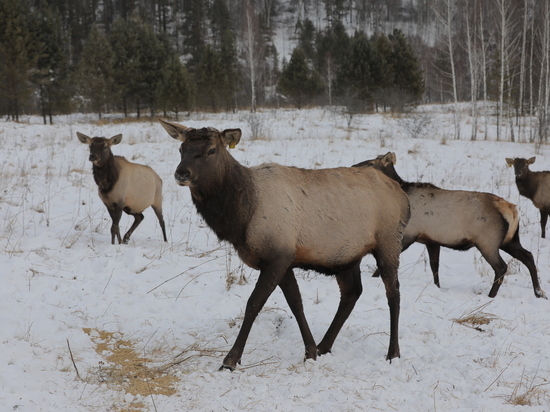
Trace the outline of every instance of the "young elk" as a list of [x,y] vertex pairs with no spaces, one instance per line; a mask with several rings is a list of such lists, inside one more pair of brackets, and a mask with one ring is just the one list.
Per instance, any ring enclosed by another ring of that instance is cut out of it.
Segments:
[[111,234],[111,242],[115,244],[115,235],[120,245],[121,239],[119,224],[123,211],[128,214],[134,216],[134,222],[122,239],[122,243],[127,244],[131,235],[144,218],[143,211],[151,205],[159,221],[164,240],[167,241],[165,226],[162,213],[162,181],[155,171],[150,167],[130,162],[121,156],[114,156],[111,150],[111,146],[119,144],[123,136],[119,134],[109,139],[101,137],[95,137],[91,138],[77,131],[77,136],[80,142],[89,145],[90,153],[89,159],[92,163],[94,180],[98,186],[99,197],[105,205],[112,219]]
[[[329,352],[340,330],[362,292],[360,273],[360,262],[367,253],[373,254],[377,262],[386,291],[390,313],[390,340],[387,359],[399,357],[398,328],[400,301],[399,284],[397,275],[403,230],[409,218],[408,198],[395,182],[372,168],[341,168],[313,170],[270,164],[247,168],[233,158],[227,149],[233,147],[240,141],[241,129],[217,130],[213,128],[194,129],[161,120],[162,125],[171,137],[182,142],[180,148],[181,160],[175,172],[176,184],[189,187],[193,203],[206,222],[219,238],[232,244],[245,264],[260,271],[259,278],[247,303],[243,323],[233,346],[225,358],[221,368],[234,369],[240,361],[253,322],[275,288],[280,287],[298,324],[305,347],[305,359],[313,359]],[[312,269],[325,274],[335,276],[341,292],[340,304],[333,320],[321,342],[317,346],[305,318],[300,292],[293,272],[294,268]]]
[[439,258],[441,246],[457,250],[467,250],[475,246],[495,271],[495,278],[488,297],[495,297],[507,270],[507,265],[499,254],[499,248],[526,265],[530,273],[535,296],[547,298],[540,286],[536,267],[531,253],[522,247],[519,237],[519,221],[516,206],[493,194],[469,191],[441,189],[429,183],[411,183],[403,181],[394,168],[396,157],[395,153],[389,152],[374,159],[365,161],[355,165],[356,167],[369,166],[376,168],[399,183],[409,198],[411,207],[411,216],[403,237],[403,251],[415,242],[426,245],[435,284],[439,287]]
[[530,159],[520,158],[505,158],[509,167],[514,167],[516,179],[516,184],[521,195],[530,199],[534,205],[540,212],[541,237],[545,239],[545,229],[548,217],[550,213],[550,171],[534,172],[530,171],[529,165],[535,163],[536,157],[531,157]]

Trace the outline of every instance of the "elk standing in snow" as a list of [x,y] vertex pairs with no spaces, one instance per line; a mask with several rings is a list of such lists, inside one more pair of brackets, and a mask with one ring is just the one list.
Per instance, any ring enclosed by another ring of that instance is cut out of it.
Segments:
[[529,270],[536,297],[546,297],[540,286],[536,268],[532,254],[522,247],[519,238],[519,220],[516,206],[493,194],[469,191],[441,189],[429,183],[411,183],[403,181],[394,168],[396,157],[395,153],[389,152],[374,159],[365,161],[355,165],[356,167],[369,166],[376,168],[399,183],[409,198],[411,207],[411,218],[405,230],[403,238],[403,251],[415,242],[426,245],[435,284],[439,287],[439,258],[441,246],[457,250],[467,250],[475,246],[496,273],[489,297],[495,297],[507,270],[507,265],[499,254],[499,248],[522,262]]
[[165,226],[162,213],[162,181],[155,171],[150,167],[130,162],[121,156],[114,156],[110,146],[119,144],[122,138],[121,133],[109,139],[101,137],[95,137],[91,138],[77,131],[77,136],[80,142],[89,145],[90,153],[89,159],[92,163],[94,180],[98,186],[99,197],[105,205],[112,219],[111,234],[112,245],[115,243],[115,235],[120,245],[121,239],[119,224],[123,211],[128,214],[134,216],[134,222],[122,239],[122,243],[128,243],[130,236],[144,218],[143,211],[151,205],[159,221],[164,240],[167,241]]
[[[211,128],[196,129],[161,120],[162,125],[171,137],[182,142],[180,148],[181,160],[175,172],[176,182],[182,186],[188,186],[196,208],[220,240],[226,240],[234,246],[243,262],[261,273],[247,304],[243,322],[234,345],[223,361],[222,368],[233,370],[240,361],[253,322],[275,288],[280,287],[298,324],[305,346],[305,359],[312,359],[329,352],[340,330],[362,292],[360,273],[360,263],[365,254],[372,253],[376,259],[386,291],[390,313],[390,341],[387,360],[400,356],[398,340],[398,324],[400,301],[399,284],[397,275],[402,234],[410,213],[408,199],[396,183],[372,168],[344,168],[313,170],[269,164],[249,168],[242,165],[230,155],[227,146],[233,147],[240,141],[241,129],[229,129],[221,131]],[[316,346],[305,317],[300,292],[293,272],[294,268],[312,269],[336,277],[341,293],[340,304],[333,320],[321,342]]]
[[550,171],[533,172],[529,170],[529,165],[535,163],[536,157],[531,157],[530,159],[520,158],[505,158],[509,167],[514,167],[516,179],[516,184],[521,195],[530,199],[534,205],[540,212],[541,237],[545,239],[545,229],[548,217],[550,213]]

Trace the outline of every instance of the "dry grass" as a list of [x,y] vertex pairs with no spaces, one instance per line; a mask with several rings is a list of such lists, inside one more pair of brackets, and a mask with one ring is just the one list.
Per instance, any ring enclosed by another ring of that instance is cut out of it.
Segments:
[[[546,388],[550,383],[545,379],[537,377],[538,369],[533,378],[526,376],[524,369],[519,381],[515,385],[512,394],[506,398],[506,403],[519,406],[528,406],[548,404],[549,398],[549,393]],[[535,384],[535,381],[542,381],[542,383]]]
[[465,326],[473,328],[479,331],[485,331],[479,326],[488,324],[493,320],[497,319],[497,316],[482,311],[492,302],[487,303],[473,309],[467,311],[459,318],[452,319],[452,321]]
[[[96,345],[95,349],[97,353],[104,357],[106,361],[101,361],[99,366],[89,375],[95,377],[101,383],[107,384],[112,389],[133,395],[140,395],[144,397],[155,395],[161,395],[170,396],[175,394],[179,378],[168,372],[166,367],[150,366],[155,361],[147,357],[142,356],[136,351],[134,342],[124,339],[122,334],[87,328],[83,328],[84,332],[88,334]],[[143,410],[144,406],[141,402],[133,402],[118,411],[122,412]]]

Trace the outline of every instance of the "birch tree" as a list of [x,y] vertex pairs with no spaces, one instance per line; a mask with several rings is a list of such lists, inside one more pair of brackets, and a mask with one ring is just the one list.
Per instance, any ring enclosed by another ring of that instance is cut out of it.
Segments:
[[546,143],[548,139],[549,127],[550,129],[549,120],[550,90],[550,6],[548,2],[544,2],[544,6],[541,28],[542,34],[541,32],[540,72],[539,83],[538,104],[539,138],[539,144]]
[[502,136],[502,130],[504,111],[504,101],[505,91],[509,93],[509,89],[504,90],[506,85],[511,88],[509,75],[511,60],[517,46],[517,37],[513,36],[514,27],[513,12],[509,0],[495,0],[498,21],[497,25],[497,29],[499,36],[499,55],[500,59],[499,70],[499,86],[497,112],[497,140],[501,140]]
[[[472,119],[471,140],[477,140],[477,122],[478,118],[477,109],[478,75],[478,65],[477,48],[475,30],[476,25],[475,22],[475,2],[473,6],[472,13],[469,7],[471,2],[470,0],[465,0],[466,18],[466,47],[468,54],[468,58],[470,78],[470,95],[471,109],[470,111]],[[470,18],[474,19],[474,24],[470,24]]]
[[450,77],[452,89],[453,109],[453,121],[455,130],[454,139],[460,139],[460,123],[458,101],[457,78],[455,64],[455,44],[453,38],[453,23],[456,12],[456,4],[455,0],[442,0],[441,3],[442,6],[441,10],[436,11],[436,16],[441,29],[444,46],[444,52],[447,56],[450,67],[450,73],[445,74]]

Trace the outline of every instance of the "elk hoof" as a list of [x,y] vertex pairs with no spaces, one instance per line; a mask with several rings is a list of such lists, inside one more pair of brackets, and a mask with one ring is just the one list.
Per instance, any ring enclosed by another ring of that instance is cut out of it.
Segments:
[[218,371],[229,370],[231,372],[233,372],[235,369],[236,368],[228,365],[223,364],[218,370]]
[[538,289],[536,290],[535,291],[535,296],[538,298],[543,298],[548,300],[548,299],[545,293],[542,289]]

